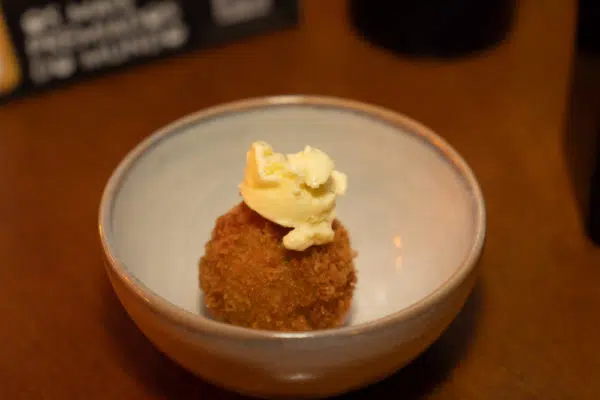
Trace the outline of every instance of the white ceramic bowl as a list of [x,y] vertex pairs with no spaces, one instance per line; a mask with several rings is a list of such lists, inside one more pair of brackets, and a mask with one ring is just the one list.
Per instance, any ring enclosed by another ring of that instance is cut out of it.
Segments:
[[[108,260],[107,271],[115,291],[132,319],[158,348],[189,370],[217,385],[246,394],[265,397],[320,397],[344,392],[383,379],[410,361],[435,341],[461,308],[473,286],[475,265],[483,245],[485,233],[485,209],[480,189],[470,168],[449,145],[423,125],[391,111],[353,101],[320,97],[284,96],[240,101],[204,110],[168,125],[143,141],[121,163],[108,181],[101,202],[99,219],[101,240]],[[247,148],[258,139],[271,143],[280,152],[295,152],[309,144],[327,151],[349,178],[349,193],[338,201],[338,215],[349,230],[357,256],[358,283],[348,325],[335,329],[302,333],[279,333],[246,329],[213,321],[204,313],[197,266],[216,219],[240,201],[236,185],[242,178]]]

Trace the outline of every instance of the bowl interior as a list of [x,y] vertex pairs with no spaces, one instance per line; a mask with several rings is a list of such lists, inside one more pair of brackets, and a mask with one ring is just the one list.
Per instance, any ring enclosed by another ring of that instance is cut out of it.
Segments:
[[115,258],[146,287],[173,304],[195,314],[205,315],[198,283],[198,263],[217,217],[241,201],[236,185],[241,181],[245,163],[245,153],[254,140],[266,140],[279,152],[297,152],[307,144],[323,149],[332,156],[338,169],[349,175],[349,191],[338,201],[338,216],[350,232],[353,246],[359,253],[356,263],[358,280],[353,307],[348,324],[357,324],[380,318],[414,304],[442,286],[456,271],[471,251],[476,239],[478,205],[472,189],[449,156],[432,141],[411,130],[410,125],[392,124],[369,114],[332,106],[301,104],[265,104],[264,106],[225,112],[207,117],[194,118],[161,136],[151,138],[143,151],[128,164],[116,188],[110,208],[106,236]]

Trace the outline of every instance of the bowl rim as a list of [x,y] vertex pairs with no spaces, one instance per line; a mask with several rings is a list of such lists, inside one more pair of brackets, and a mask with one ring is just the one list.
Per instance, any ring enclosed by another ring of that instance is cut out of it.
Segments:
[[[269,340],[294,339],[299,340],[331,337],[350,336],[367,333],[418,317],[440,302],[454,291],[469,275],[475,267],[483,249],[486,233],[486,212],[484,198],[478,182],[472,170],[459,153],[447,142],[422,123],[395,111],[376,105],[350,99],[318,95],[299,95],[280,95],[248,98],[220,104],[200,110],[182,117],[160,128],[137,144],[120,162],[112,173],[104,188],[99,205],[98,227],[101,244],[108,262],[106,267],[111,269],[125,287],[154,312],[164,316],[172,323],[189,332],[229,337],[246,340]],[[466,257],[447,280],[426,296],[409,306],[383,317],[358,324],[322,330],[299,332],[284,332],[264,330],[241,327],[219,322],[183,309],[154,292],[125,268],[124,263],[119,260],[109,238],[107,228],[110,224],[114,201],[122,180],[135,161],[158,142],[183,128],[217,116],[259,108],[265,108],[285,105],[303,105],[332,108],[355,112],[371,117],[410,132],[438,150],[450,162],[460,175],[473,197],[474,211],[474,235],[472,244]]]

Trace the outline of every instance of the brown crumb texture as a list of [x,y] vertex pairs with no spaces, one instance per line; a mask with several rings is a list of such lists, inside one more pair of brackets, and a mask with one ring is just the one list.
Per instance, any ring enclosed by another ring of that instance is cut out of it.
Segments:
[[351,248],[348,232],[338,220],[334,221],[335,240],[331,243],[321,246],[314,246],[302,252],[289,251],[282,246],[282,238],[289,231],[265,219],[241,203],[217,220],[211,239],[205,246],[205,255],[200,261],[200,285],[203,291],[206,308],[215,319],[232,324],[259,329],[286,331],[300,331],[332,328],[342,323],[350,307],[356,279],[353,261],[355,254]]

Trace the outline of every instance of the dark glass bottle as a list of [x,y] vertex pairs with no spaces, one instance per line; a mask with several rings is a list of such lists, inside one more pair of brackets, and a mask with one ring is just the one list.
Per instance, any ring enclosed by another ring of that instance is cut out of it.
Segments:
[[515,0],[350,0],[350,16],[353,26],[368,40],[377,45],[402,54],[418,56],[445,57],[461,56],[486,49],[499,43],[506,37],[512,25],[515,5]]
[[577,41],[578,49],[583,52],[596,54],[600,54],[600,2],[597,0],[579,0],[578,5]]
[[595,159],[596,159],[595,168],[592,174],[590,192],[590,197],[588,222],[587,226],[590,237],[596,244],[600,245],[600,145],[597,147]]
[[600,244],[600,88],[600,2],[596,0],[578,0],[578,13],[576,43],[576,49],[571,74],[571,89],[565,134],[565,147],[567,167],[570,173],[575,197],[590,237],[595,243]]

